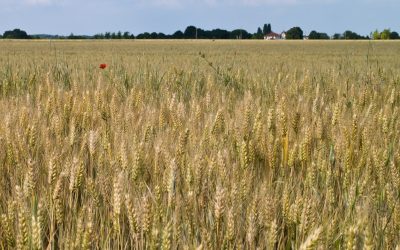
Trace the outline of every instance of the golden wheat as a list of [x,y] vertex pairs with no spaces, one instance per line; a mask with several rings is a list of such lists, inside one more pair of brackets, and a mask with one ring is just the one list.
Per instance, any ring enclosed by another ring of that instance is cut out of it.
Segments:
[[[320,249],[395,249],[400,243],[398,232],[400,228],[400,121],[400,63],[398,42],[279,42],[269,43],[258,41],[51,41],[1,41],[0,49],[0,119],[5,122],[0,124],[0,249]],[[109,64],[103,71],[97,67],[100,63]]]

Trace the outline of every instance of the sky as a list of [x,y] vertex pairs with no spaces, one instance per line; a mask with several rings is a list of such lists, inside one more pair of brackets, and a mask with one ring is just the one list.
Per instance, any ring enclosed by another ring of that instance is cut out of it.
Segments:
[[241,28],[253,33],[265,23],[271,23],[273,32],[281,32],[295,26],[301,27],[306,34],[313,30],[330,34],[339,33],[349,30],[365,35],[376,29],[380,30],[387,28],[400,32],[400,0],[0,0],[0,34],[9,29],[20,28],[31,34],[54,34],[67,35],[71,33],[91,35],[108,31],[128,31],[134,34],[145,32],[162,32],[170,35],[177,30],[183,30],[190,25],[205,29],[220,28],[230,30]]

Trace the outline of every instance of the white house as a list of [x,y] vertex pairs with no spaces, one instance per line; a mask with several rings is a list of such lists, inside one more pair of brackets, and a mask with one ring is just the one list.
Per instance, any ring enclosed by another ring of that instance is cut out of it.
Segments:
[[266,40],[277,40],[281,39],[281,35],[274,32],[271,32],[269,33],[264,36],[265,41]]
[[264,36],[264,40],[279,40],[286,39],[286,32],[283,32],[280,34],[273,32],[271,32],[269,33]]

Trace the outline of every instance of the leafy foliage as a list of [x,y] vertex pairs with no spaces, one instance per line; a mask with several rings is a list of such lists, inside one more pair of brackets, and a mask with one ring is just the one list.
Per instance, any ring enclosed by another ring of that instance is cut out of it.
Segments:
[[343,33],[342,38],[346,40],[355,40],[366,39],[370,39],[367,37],[365,37],[358,34],[349,30],[348,30]]
[[286,39],[292,40],[295,39],[303,39],[303,32],[301,28],[299,27],[294,27],[290,29],[286,32]]
[[331,38],[325,33],[320,33],[315,31],[311,31],[309,35],[309,39],[314,40],[328,40]]
[[8,39],[28,39],[32,38],[24,31],[19,29],[15,29],[11,31],[5,31],[3,35],[3,38]]

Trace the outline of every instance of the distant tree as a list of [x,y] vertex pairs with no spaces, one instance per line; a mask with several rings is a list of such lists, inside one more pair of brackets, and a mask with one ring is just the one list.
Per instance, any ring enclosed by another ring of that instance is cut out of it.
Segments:
[[372,37],[374,40],[378,40],[381,39],[381,35],[379,31],[377,30],[376,30],[372,33]]
[[150,33],[146,32],[142,33],[136,36],[138,37],[135,38],[140,39],[150,39],[151,38]]
[[206,31],[200,28],[197,28],[197,38],[200,39],[209,39],[213,38],[210,36],[212,36],[210,31]]
[[167,39],[168,37],[166,34],[162,33],[158,33],[157,36],[158,39]]
[[[271,24],[265,24],[262,30],[260,26],[256,33],[252,34],[243,29],[237,29],[230,31],[223,29],[204,30],[200,28],[193,26],[188,26],[183,33],[179,30],[170,35],[168,34],[153,32],[152,33],[146,32],[139,34],[136,36],[127,31],[123,32],[120,31],[116,32],[107,32],[103,34],[101,33],[95,35],[91,37],[89,36],[77,36],[72,34],[66,38],[75,39],[85,39],[89,38],[100,39],[193,39],[197,37],[199,39],[261,39],[265,36],[263,32],[271,32]],[[318,39],[330,39],[325,33],[316,33]]]
[[242,39],[251,39],[252,38],[252,34],[245,30],[243,30],[242,33]]
[[309,35],[309,39],[319,39],[319,33],[314,30],[312,31],[311,31]]
[[122,36],[123,36],[124,39],[129,39],[130,37],[130,33],[126,31],[127,32],[124,32]]
[[322,33],[312,30],[314,31],[311,31],[309,35],[309,39],[313,40],[317,39],[321,39],[328,40],[331,38],[325,33]]
[[320,39],[327,40],[331,39],[330,38],[330,36],[326,33],[319,33],[320,35]]
[[87,39],[88,37],[89,36],[79,35],[75,35],[72,33],[66,38],[69,39]]
[[101,33],[100,34],[96,34],[92,37],[95,39],[104,39],[105,37],[105,35]]
[[122,32],[120,31],[118,31],[116,37],[118,39],[122,39]]
[[256,30],[258,31],[254,34],[253,38],[258,39],[263,39],[263,32],[261,28],[260,27]]
[[303,33],[302,29],[299,27],[294,27],[290,29],[286,32],[286,39],[303,39],[304,36]]
[[189,39],[195,39],[196,37],[197,28],[194,26],[189,26],[185,29],[184,34],[184,38]]
[[210,34],[209,32],[208,34],[209,37],[207,38],[216,39],[229,39],[230,35],[230,34],[227,30],[219,29],[214,29],[215,30],[211,30]]
[[400,37],[398,33],[394,31],[390,33],[390,39],[397,39],[395,40],[400,39]]
[[364,37],[354,32],[348,30],[344,32],[342,37],[347,40],[351,40],[364,39],[368,39],[368,37]]
[[230,37],[228,38],[233,39],[249,39],[251,38],[251,34],[250,34],[245,30],[241,29],[238,29],[234,30],[230,32]]
[[158,34],[156,32],[152,32],[150,35],[150,38],[153,39],[158,39]]
[[345,40],[349,39],[353,39],[352,36],[353,38],[354,34],[352,31],[346,31],[343,33],[343,37]]
[[271,24],[264,24],[263,29],[263,35],[265,35],[272,32],[271,28]]
[[15,29],[11,31],[5,31],[3,35],[3,38],[8,39],[28,39],[32,38],[24,31],[19,29]]
[[381,33],[380,35],[381,39],[386,40],[390,39],[390,35],[391,33],[390,29],[384,29]]
[[341,39],[342,35],[338,33],[336,33],[333,35],[333,39],[336,40]]
[[184,37],[184,35],[182,31],[179,30],[175,32],[172,36],[173,39],[183,39]]

